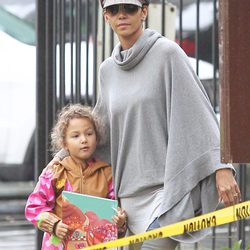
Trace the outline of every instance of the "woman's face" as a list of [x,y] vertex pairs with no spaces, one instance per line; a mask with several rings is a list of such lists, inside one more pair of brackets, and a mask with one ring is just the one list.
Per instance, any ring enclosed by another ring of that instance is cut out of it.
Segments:
[[142,23],[145,19],[147,15],[147,6],[144,6],[141,8],[131,4],[120,4],[118,5],[114,5],[109,7],[104,10],[104,15],[106,22],[108,22],[113,30],[118,36],[119,40],[134,40],[138,38],[142,32]]

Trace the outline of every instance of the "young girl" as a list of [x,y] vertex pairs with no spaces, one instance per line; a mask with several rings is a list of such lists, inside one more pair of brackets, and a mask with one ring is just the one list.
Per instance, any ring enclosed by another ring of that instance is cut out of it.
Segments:
[[[97,143],[101,140],[100,124],[89,107],[85,107],[79,104],[65,106],[59,114],[57,122],[52,131],[51,135],[52,143],[51,141],[53,151],[56,152],[60,149],[63,148],[70,154],[60,162],[44,169],[34,190],[30,195],[27,202],[25,210],[26,218],[30,221],[37,227],[44,232],[42,248],[47,250],[64,249],[64,241],[70,231],[70,227],[62,222],[62,191],[64,190],[107,198],[114,199],[114,194],[112,182],[111,166],[105,162],[98,160],[93,157]],[[118,227],[118,231],[124,231],[125,227],[126,214],[123,210],[119,208],[117,214],[112,218]],[[53,239],[57,239],[61,239],[61,243],[57,244]]]

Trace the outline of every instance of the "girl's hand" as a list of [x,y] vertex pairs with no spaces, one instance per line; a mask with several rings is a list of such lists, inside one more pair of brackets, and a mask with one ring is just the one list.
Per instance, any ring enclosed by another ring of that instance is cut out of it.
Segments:
[[126,222],[127,215],[126,214],[124,210],[119,207],[117,209],[117,214],[112,217],[114,218],[112,218],[114,222],[119,227],[117,228],[123,227]]
[[235,205],[241,201],[241,193],[233,174],[232,170],[228,168],[224,168],[226,169],[220,169],[216,171],[216,185],[218,193],[219,199],[219,201],[223,202],[226,207],[231,205]]
[[54,231],[55,234],[58,238],[62,240],[66,239],[69,229],[69,226],[65,224],[60,220],[55,226]]

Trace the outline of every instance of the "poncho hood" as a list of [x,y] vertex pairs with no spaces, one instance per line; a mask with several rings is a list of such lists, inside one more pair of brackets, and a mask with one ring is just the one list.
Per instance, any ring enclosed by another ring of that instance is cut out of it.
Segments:
[[159,38],[162,37],[158,32],[148,29],[146,29],[136,42],[130,49],[123,51],[122,50],[121,45],[119,42],[114,49],[112,54],[112,58],[119,67],[123,70],[129,70],[137,65],[144,57],[147,53],[148,51]]

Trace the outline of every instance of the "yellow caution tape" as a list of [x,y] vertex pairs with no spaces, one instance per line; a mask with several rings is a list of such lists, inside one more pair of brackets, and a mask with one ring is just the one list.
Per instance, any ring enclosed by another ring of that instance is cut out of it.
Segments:
[[173,224],[159,228],[143,233],[135,235],[104,243],[84,248],[84,250],[100,250],[124,246],[142,242],[146,240],[150,240],[178,235],[188,232],[191,232],[201,230],[207,228],[225,224],[249,217],[250,215],[250,201],[248,201],[229,207],[225,208],[209,213],[189,219]]

